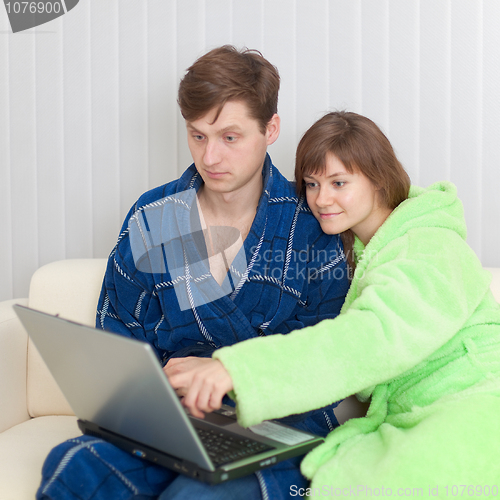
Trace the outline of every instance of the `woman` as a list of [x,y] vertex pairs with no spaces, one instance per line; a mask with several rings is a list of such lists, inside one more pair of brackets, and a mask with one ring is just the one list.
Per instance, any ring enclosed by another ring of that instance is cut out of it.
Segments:
[[366,417],[350,420],[329,434],[324,444],[312,451],[302,462],[302,472],[312,480],[311,489],[332,494],[385,495],[414,494],[444,497],[465,485],[475,494],[498,494],[500,433],[500,308],[489,291],[490,277],[465,241],[466,231],[462,205],[452,184],[443,181],[425,189],[412,187],[387,138],[373,122],[352,112],[328,113],[308,130],[298,146],[296,166],[297,186],[305,191],[310,208],[326,233],[342,233],[345,250],[355,269],[343,309],[338,317],[287,335],[258,338],[218,350],[202,367],[179,366],[169,377],[174,386],[183,388],[185,405],[197,414],[217,408],[224,393],[230,391],[237,404],[239,422],[246,426],[270,419],[317,408],[353,394],[371,403]]

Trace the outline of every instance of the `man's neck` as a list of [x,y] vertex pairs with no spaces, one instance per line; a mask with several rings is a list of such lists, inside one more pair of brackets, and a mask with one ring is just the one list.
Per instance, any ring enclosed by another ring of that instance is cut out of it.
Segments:
[[222,193],[209,190],[202,186],[198,193],[198,198],[205,216],[220,225],[233,225],[237,228],[237,222],[247,220],[250,216],[253,221],[262,192],[263,186],[262,177],[259,177],[254,186],[245,186],[242,189],[228,193]]

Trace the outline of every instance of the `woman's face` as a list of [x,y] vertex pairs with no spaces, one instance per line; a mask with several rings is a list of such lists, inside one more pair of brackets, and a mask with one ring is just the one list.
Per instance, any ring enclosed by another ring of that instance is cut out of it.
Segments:
[[351,228],[365,246],[388,216],[392,210],[386,207],[381,207],[379,201],[379,191],[365,175],[358,171],[348,172],[342,162],[333,153],[328,153],[326,157],[326,170],[321,174],[311,174],[304,177],[308,205],[319,222],[324,232],[328,234],[338,234]]

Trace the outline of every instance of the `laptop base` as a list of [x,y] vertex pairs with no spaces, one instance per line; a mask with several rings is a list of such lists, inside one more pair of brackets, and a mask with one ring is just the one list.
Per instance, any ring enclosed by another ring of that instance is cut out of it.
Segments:
[[[178,473],[212,485],[217,484],[248,475],[259,470],[272,466],[281,461],[297,456],[297,451],[291,448],[289,453],[281,453],[279,462],[276,457],[270,456],[250,463],[243,467],[239,467],[232,470],[221,467],[213,471],[206,470],[191,462],[175,457],[156,449],[122,436],[99,426],[91,422],[85,421],[78,419],[78,426],[83,433],[90,436],[100,438],[141,459],[166,468]],[[303,454],[305,454],[316,446],[318,442],[313,442],[308,446],[304,446]]]

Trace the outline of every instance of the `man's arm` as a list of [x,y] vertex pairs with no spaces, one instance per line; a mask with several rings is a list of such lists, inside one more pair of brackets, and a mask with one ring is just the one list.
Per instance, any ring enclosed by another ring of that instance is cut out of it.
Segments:
[[176,350],[166,350],[165,340],[169,337],[171,318],[167,315],[175,308],[165,308],[156,292],[153,274],[139,271],[136,266],[128,239],[127,226],[125,222],[117,245],[109,257],[98,304],[96,327],[102,329],[147,342],[154,348],[158,357],[164,365],[170,357],[184,357],[189,356],[210,357],[215,349],[209,345],[196,343]]
[[[164,356],[164,351],[158,347],[157,338],[154,334],[154,329],[160,327],[163,317],[158,299],[148,288],[145,283],[139,282],[133,275],[133,268],[131,271],[119,254],[118,246],[109,258],[98,303],[96,322],[96,327],[125,336],[150,343],[160,359]],[[156,316],[156,325],[150,324],[152,316]]]

